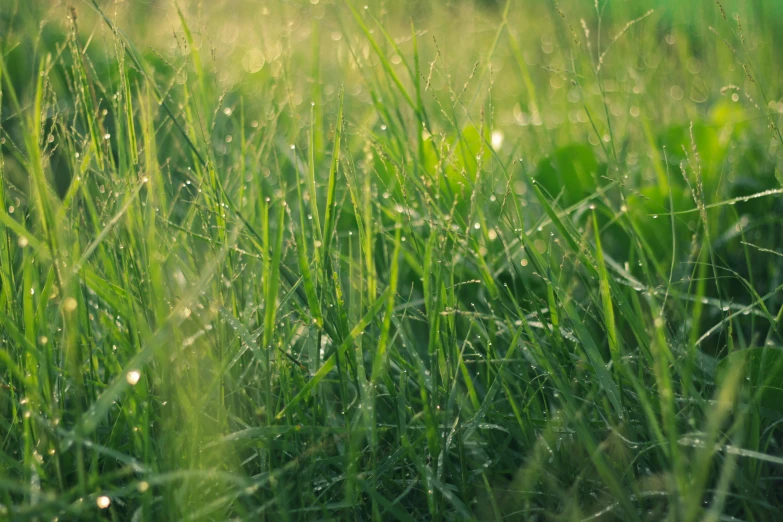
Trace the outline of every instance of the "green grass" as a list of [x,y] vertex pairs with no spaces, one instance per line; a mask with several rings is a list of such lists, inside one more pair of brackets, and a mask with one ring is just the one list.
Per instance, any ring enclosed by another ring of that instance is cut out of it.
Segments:
[[0,1],[0,520],[336,520],[769,521],[783,517],[783,141],[778,126],[783,107],[783,3],[768,1],[735,2],[490,0],[197,2],[36,2]]

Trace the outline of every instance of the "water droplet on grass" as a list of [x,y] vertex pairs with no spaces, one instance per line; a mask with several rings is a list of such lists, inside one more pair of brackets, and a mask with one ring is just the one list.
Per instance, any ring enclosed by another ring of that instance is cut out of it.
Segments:
[[72,312],[77,309],[78,304],[76,300],[72,297],[69,297],[64,300],[63,305],[63,309],[67,312]]
[[500,149],[502,145],[504,140],[504,136],[503,132],[499,130],[494,130],[491,135],[491,144],[492,148],[496,151]]
[[134,386],[139,382],[140,378],[140,372],[136,370],[132,370],[127,372],[126,377],[126,381],[132,386]]

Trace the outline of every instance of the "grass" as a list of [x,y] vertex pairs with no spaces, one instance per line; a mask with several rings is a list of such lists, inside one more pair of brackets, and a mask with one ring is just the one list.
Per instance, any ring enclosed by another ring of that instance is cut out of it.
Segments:
[[375,1],[365,4],[324,0],[226,3],[81,1],[70,4],[0,0],[0,520],[354,520],[763,521],[781,518],[783,469],[783,182],[781,6],[773,2]]

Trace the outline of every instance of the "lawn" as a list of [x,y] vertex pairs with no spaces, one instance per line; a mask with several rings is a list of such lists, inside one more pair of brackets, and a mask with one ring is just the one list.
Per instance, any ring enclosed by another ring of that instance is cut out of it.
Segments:
[[0,0],[0,520],[217,520],[395,520],[763,522],[783,519],[783,133],[783,3],[773,0],[223,0]]

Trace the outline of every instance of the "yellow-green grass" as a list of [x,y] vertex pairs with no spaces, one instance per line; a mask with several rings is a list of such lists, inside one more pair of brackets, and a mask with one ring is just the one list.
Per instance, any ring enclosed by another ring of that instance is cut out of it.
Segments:
[[783,142],[778,127],[783,105],[783,5],[773,2],[450,0],[389,1],[289,0],[218,2],[0,2],[0,520],[348,520],[767,521],[783,517]]

